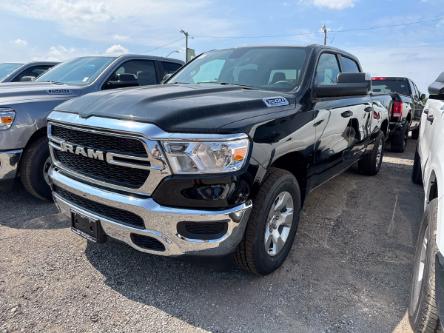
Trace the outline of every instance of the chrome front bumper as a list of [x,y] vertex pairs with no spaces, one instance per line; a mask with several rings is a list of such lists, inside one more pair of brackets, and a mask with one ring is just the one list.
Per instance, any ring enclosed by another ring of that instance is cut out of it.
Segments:
[[16,177],[19,163],[21,155],[23,151],[21,150],[13,150],[11,151],[0,151],[0,181],[13,179]]
[[[68,177],[59,171],[52,168],[49,173],[52,184],[76,195],[101,204],[132,212],[139,216],[144,220],[145,229],[133,227],[116,222],[99,215],[92,211],[85,210],[54,193],[54,200],[60,211],[70,218],[73,210],[100,222],[105,234],[110,237],[124,242],[139,251],[167,256],[194,255],[224,255],[232,253],[243,237],[248,218],[252,207],[251,203],[246,203],[230,209],[220,211],[208,211],[202,210],[180,209],[161,206],[149,197],[140,197],[112,192],[91,186]],[[178,234],[177,227],[178,223],[183,221],[192,222],[228,222],[227,232],[221,238],[210,240],[188,239]],[[130,234],[135,234],[152,237],[161,242],[165,247],[165,251],[156,251],[143,248],[133,242]]]

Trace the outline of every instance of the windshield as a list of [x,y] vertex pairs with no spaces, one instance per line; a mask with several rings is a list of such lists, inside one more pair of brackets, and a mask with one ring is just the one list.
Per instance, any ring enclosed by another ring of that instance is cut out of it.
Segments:
[[372,81],[372,91],[377,94],[386,94],[397,93],[403,95],[410,96],[410,88],[407,80],[387,79],[378,79]]
[[170,83],[175,83],[198,84],[203,83],[226,84],[242,85],[247,87],[281,91],[288,91],[292,90],[300,84],[305,62],[307,57],[305,48],[285,47],[252,47],[250,48],[244,48],[213,51],[203,54],[185,67],[167,82]]
[[67,84],[82,85],[86,85],[94,81],[115,58],[113,57],[80,57],[82,58],[77,58],[54,67],[37,79],[38,82],[55,82]]
[[15,70],[23,65],[24,64],[16,63],[2,63],[4,64],[0,64],[0,80],[2,80],[4,79]]

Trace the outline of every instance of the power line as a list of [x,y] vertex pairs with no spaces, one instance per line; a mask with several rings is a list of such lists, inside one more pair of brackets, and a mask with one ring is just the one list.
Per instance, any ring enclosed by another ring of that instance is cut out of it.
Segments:
[[[444,16],[440,15],[433,18],[414,21],[405,23],[385,25],[373,26],[362,28],[339,29],[337,30],[329,30],[326,32],[336,32],[340,33],[344,32],[367,31],[388,28],[400,27],[404,26],[408,26],[416,24],[434,22],[443,20]],[[225,39],[248,39],[271,38],[276,38],[291,37],[304,36],[317,34],[320,32],[306,32],[304,33],[287,34],[275,35],[230,35],[222,36],[200,35],[196,35],[195,38],[202,38]],[[325,30],[320,31],[325,35]]]
[[151,49],[145,52],[150,52],[164,48],[165,48],[180,41],[182,41],[182,37],[178,39],[165,44],[159,46],[155,48]]

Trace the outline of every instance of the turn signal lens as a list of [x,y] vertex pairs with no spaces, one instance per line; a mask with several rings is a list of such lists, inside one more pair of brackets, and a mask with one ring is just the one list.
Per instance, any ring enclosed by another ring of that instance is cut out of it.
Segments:
[[14,121],[15,117],[15,111],[11,109],[1,108],[0,109],[0,130],[2,130],[9,129],[12,125]]

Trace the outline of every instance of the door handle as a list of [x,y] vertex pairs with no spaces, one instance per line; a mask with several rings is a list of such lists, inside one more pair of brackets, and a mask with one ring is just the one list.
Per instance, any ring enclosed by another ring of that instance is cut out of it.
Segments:
[[345,118],[351,117],[353,114],[353,112],[349,110],[347,111],[343,111],[345,112],[341,113],[341,116]]
[[424,114],[428,115],[429,111],[428,109],[424,109],[423,112]]
[[432,115],[428,115],[427,117],[427,121],[430,121],[428,122],[433,123],[434,119],[434,116]]

